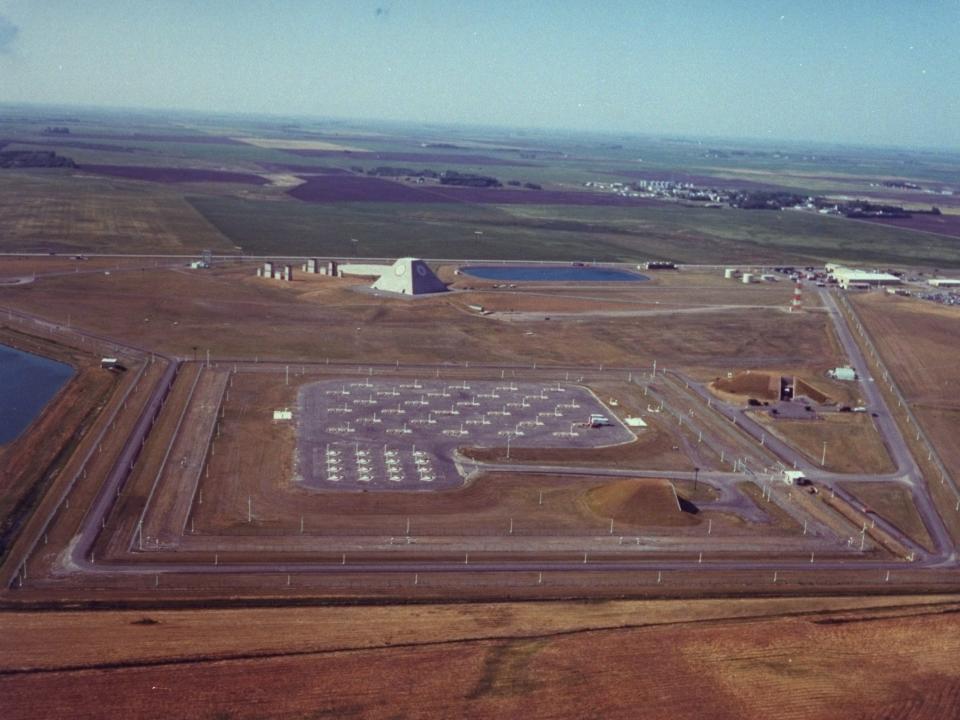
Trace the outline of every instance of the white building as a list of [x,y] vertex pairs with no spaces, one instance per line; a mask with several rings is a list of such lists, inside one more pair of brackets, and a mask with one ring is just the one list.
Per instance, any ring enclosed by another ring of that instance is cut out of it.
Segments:
[[835,380],[846,381],[855,381],[857,377],[856,371],[850,367],[838,367],[828,371],[828,375]]
[[843,289],[855,285],[866,285],[870,286],[893,285],[900,283],[900,279],[892,274],[881,272],[868,271],[831,264],[827,264],[826,269]]
[[927,281],[930,286],[937,287],[960,287],[960,279],[940,278],[932,278]]

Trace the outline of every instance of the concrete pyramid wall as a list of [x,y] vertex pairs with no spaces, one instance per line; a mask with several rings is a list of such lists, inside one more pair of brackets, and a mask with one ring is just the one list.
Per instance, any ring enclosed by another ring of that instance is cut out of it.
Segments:
[[376,290],[400,294],[415,295],[445,291],[446,287],[423,260],[412,258],[400,258],[387,270],[379,277],[372,287]]

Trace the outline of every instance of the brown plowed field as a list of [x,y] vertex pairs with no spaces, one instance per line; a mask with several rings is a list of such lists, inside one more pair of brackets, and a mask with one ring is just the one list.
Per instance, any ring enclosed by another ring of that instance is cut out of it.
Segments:
[[960,397],[954,391],[960,378],[960,366],[956,361],[957,339],[960,334],[960,309],[942,306],[932,303],[878,293],[866,293],[848,295],[870,333],[871,337],[883,355],[885,364],[894,375],[901,390],[910,401],[939,404],[953,400],[960,402]]
[[[134,626],[125,636],[141,638],[142,648],[103,666],[0,675],[6,718],[119,717],[157,718],[454,717],[571,717],[765,720],[770,717],[804,720],[896,718],[906,720],[955,717],[960,711],[960,674],[954,661],[960,649],[955,602],[929,606],[686,622],[658,620],[639,605],[617,625],[614,616],[596,626],[535,621],[523,626],[512,606],[494,608],[461,639],[438,637],[432,630],[451,627],[427,608],[406,611],[423,617],[412,626],[423,633],[406,633],[402,621],[375,622],[359,638],[345,637],[339,649],[303,641],[317,631],[313,623],[291,621],[276,629],[273,639],[231,656],[207,650],[202,639],[171,662],[154,664],[148,658],[166,654],[153,638],[189,634],[189,625],[164,614],[156,625]],[[256,621],[223,627],[223,635],[239,638],[258,635]],[[197,636],[223,649],[223,641],[204,627]],[[570,617],[562,605],[541,606],[546,614]],[[381,647],[367,647],[371,628]],[[64,666],[33,655],[40,663]]]
[[958,442],[958,432],[960,432],[960,402],[957,407],[952,408],[938,407],[930,407],[914,404],[912,409],[915,415],[936,448],[939,456],[954,478],[960,479],[960,442]]
[[888,368],[949,471],[955,477],[960,477],[960,445],[956,442],[960,405],[960,395],[956,392],[960,383],[960,365],[956,361],[960,326],[960,310],[917,300],[876,293],[851,295],[851,300]]

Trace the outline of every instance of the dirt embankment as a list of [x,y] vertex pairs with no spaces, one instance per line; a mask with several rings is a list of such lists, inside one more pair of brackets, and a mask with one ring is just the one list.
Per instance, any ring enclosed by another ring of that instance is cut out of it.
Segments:
[[746,371],[724,378],[718,378],[709,386],[719,395],[740,401],[747,397],[763,400],[779,400],[780,388],[780,377],[779,373],[756,372]]
[[75,349],[5,327],[0,329],[0,342],[19,349],[71,364],[77,372],[45,407],[31,425],[12,443],[0,449],[0,559],[4,556],[26,519],[34,509],[68,457],[72,448],[87,431],[118,380],[118,375],[100,369],[96,359]]
[[695,517],[682,511],[680,501],[671,483],[667,480],[647,479],[624,479],[605,484],[588,490],[583,498],[589,510],[600,518],[609,518],[618,523],[636,526],[645,525],[672,526],[692,525],[696,523]]

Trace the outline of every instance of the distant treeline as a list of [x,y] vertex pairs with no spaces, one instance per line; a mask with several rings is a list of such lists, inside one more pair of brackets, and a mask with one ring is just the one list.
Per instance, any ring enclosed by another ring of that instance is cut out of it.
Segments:
[[790,207],[806,203],[807,198],[793,193],[777,191],[735,191],[730,194],[728,202],[733,207],[744,209],[764,209],[779,210],[785,207]]
[[[440,177],[440,173],[427,169],[417,170],[410,168],[386,166],[379,166],[366,171],[367,175],[383,177],[427,177],[436,179]],[[358,172],[363,172],[362,168],[355,167],[354,170]]]
[[916,214],[942,215],[940,209],[933,205],[930,210],[907,210],[900,206],[873,203],[865,201],[851,201],[839,206],[842,213],[847,217],[853,218],[864,217],[909,218]]
[[[487,188],[503,187],[503,183],[497,178],[489,176],[465,173],[449,170],[439,172],[428,169],[415,169],[406,167],[384,166],[379,166],[365,171],[367,175],[381,177],[405,177],[428,178],[437,180],[444,185]],[[521,187],[532,190],[542,190],[541,186],[535,183],[510,180],[506,184],[513,187]],[[358,173],[364,172],[361,167],[357,166],[350,168]]]
[[742,209],[755,209],[778,210],[790,207],[813,207],[819,210],[826,210],[851,218],[909,218],[916,214],[941,215],[939,207],[932,206],[930,210],[906,210],[901,206],[875,203],[864,200],[854,200],[842,202],[822,197],[806,197],[787,192],[769,191],[733,191],[727,196],[730,206]]
[[501,187],[502,183],[498,179],[494,177],[463,173],[448,170],[441,173],[439,179],[441,184],[446,185],[473,187]]
[[0,151],[0,168],[54,168],[58,167],[75,168],[77,164],[70,158],[58,155],[51,151]]

